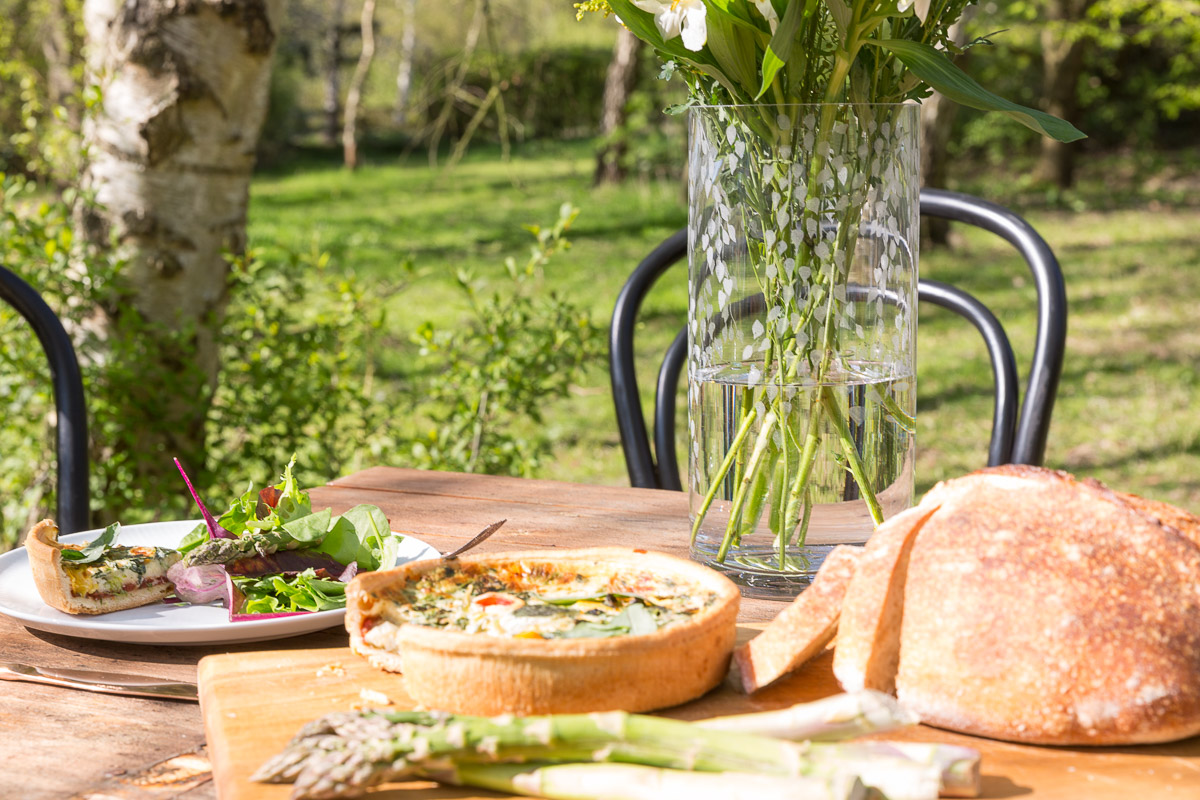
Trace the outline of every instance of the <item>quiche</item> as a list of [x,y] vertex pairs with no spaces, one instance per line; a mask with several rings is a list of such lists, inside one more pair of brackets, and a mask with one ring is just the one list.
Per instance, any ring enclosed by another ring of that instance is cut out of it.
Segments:
[[[38,522],[27,537],[26,546],[35,583],[43,601],[55,609],[71,614],[101,614],[159,602],[173,590],[167,575],[168,568],[181,559],[179,553],[166,548],[83,545],[58,543],[58,527],[49,519]],[[64,551],[73,551],[82,555],[64,557]]]
[[735,637],[739,592],[730,580],[705,566],[664,554],[626,548],[591,548],[575,550],[502,553],[417,562],[392,570],[358,575],[348,587],[346,624],[353,650],[383,670],[403,673],[406,691],[425,708],[476,715],[565,713],[610,710],[644,711],[684,703],[717,686],[726,674]]

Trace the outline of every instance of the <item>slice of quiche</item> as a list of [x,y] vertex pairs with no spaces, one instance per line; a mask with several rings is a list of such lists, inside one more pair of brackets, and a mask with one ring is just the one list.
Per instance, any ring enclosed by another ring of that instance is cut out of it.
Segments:
[[115,541],[119,525],[110,526],[100,537],[85,545],[63,544],[58,541],[58,528],[52,520],[43,520],[34,527],[27,538],[26,545],[35,583],[43,601],[55,609],[71,614],[101,614],[159,602],[173,590],[166,574],[171,565],[180,560],[180,554],[168,548],[116,546]]

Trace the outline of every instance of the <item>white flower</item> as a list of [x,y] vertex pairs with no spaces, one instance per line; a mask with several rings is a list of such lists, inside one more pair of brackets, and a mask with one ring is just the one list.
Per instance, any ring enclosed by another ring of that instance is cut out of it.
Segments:
[[707,38],[706,21],[706,8],[702,0],[633,0],[635,6],[644,11],[654,14],[656,24],[664,39],[670,39],[682,35],[682,41],[685,48],[692,51],[699,51],[704,47]]
[[761,15],[765,18],[769,25],[770,31],[774,34],[779,23],[779,18],[772,4],[771,0],[753,0],[754,4]]
[[915,13],[924,23],[927,19],[930,5],[930,0],[899,0],[898,5],[898,11],[901,13],[905,12],[910,6],[915,6]]

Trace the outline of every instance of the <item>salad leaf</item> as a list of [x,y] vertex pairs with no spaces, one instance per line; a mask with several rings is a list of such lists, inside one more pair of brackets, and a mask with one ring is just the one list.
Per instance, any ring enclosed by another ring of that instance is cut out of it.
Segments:
[[202,515],[207,526],[211,538],[232,538],[233,534],[218,523],[201,500],[191,481],[177,457],[174,461]]
[[115,522],[110,525],[98,537],[87,544],[80,550],[65,548],[61,550],[62,559],[78,564],[84,564],[91,563],[99,559],[106,548],[111,546],[115,543],[120,526],[120,522]]
[[282,528],[296,540],[303,543],[316,543],[323,540],[330,528],[332,513],[330,509],[325,510],[294,518],[282,524]]
[[303,612],[316,612],[344,608],[346,584],[340,581],[318,577],[315,570],[309,569],[294,575],[272,575],[259,578],[230,578],[242,602],[236,607],[231,607],[231,616]]
[[188,534],[181,541],[176,550],[182,554],[184,554],[209,541],[210,537],[207,524],[205,523],[200,523]]
[[280,492],[274,506],[274,513],[281,522],[289,522],[296,519],[307,516],[313,513],[310,499],[307,494],[300,489],[293,475],[292,470],[295,465],[294,455],[285,468],[281,482],[273,487]]
[[325,569],[330,575],[341,575],[347,568],[347,564],[334,559],[327,554],[308,549],[281,550],[269,555],[256,554],[241,558],[223,565],[231,575],[246,577],[257,577],[281,573],[297,573],[309,569]]
[[319,552],[323,553],[344,564],[355,562],[362,545],[354,524],[348,519],[343,516],[335,520],[327,535],[315,549]]
[[324,552],[345,563],[356,561],[361,571],[371,571],[394,565],[401,538],[391,533],[389,521],[381,509],[371,505],[357,505],[338,518],[326,539],[316,549],[320,552]]

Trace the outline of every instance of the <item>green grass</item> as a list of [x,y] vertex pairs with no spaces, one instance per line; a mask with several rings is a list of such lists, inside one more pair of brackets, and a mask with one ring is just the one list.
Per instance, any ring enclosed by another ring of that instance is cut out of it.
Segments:
[[[992,172],[961,181],[961,187],[1016,206],[1050,242],[1064,267],[1071,311],[1067,357],[1047,453],[1047,463],[1200,512],[1200,355],[1200,337],[1191,312],[1200,298],[1200,228],[1186,198],[1200,197],[1176,162],[1129,158],[1086,162],[1077,192],[1051,195]],[[427,275],[390,301],[386,376],[403,377],[415,359],[407,335],[425,319],[452,325],[464,312],[452,278],[457,268],[470,268],[482,278],[498,278],[506,255],[522,256],[529,240],[521,225],[552,223],[562,202],[572,202],[583,210],[570,235],[574,247],[551,262],[545,281],[585,304],[596,321],[606,326],[614,299],[629,271],[652,247],[687,221],[682,181],[633,181],[622,187],[591,188],[591,142],[526,145],[506,164],[491,150],[478,148],[452,171],[433,170],[423,157],[380,157],[353,175],[315,154],[256,178],[252,192],[250,241],[328,250],[339,268],[369,282],[394,279],[397,265],[410,257]],[[991,419],[990,373],[982,343],[964,321],[946,312],[923,309],[918,336],[918,490],[984,464]],[[1023,264],[1009,246],[983,233],[956,231],[951,248],[922,254],[921,274],[962,285],[990,306],[1009,329],[1023,376],[1033,341],[1034,293]],[[560,443],[542,475],[554,479],[616,485],[627,483],[608,386],[607,365],[601,361],[565,402],[555,404],[545,424]],[[647,299],[637,340],[644,396],[648,402],[658,358],[685,318],[684,270],[681,266]]]

